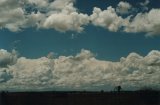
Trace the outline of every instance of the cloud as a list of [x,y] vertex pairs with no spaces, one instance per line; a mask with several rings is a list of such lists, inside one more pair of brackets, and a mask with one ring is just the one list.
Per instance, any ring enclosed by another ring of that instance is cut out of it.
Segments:
[[76,1],[74,0],[55,0],[55,1],[51,3],[50,8],[60,10],[64,9],[65,7],[69,5],[74,3]]
[[8,70],[4,68],[0,68],[0,84],[4,82],[4,83],[13,78],[11,74],[10,75],[10,71],[9,73]]
[[48,0],[22,0],[23,3],[27,3],[35,5],[41,8],[44,7],[44,8],[48,6],[49,4]]
[[56,14],[52,14],[52,15],[48,17],[44,23],[43,27],[46,28],[50,29],[51,28],[52,28],[58,31],[62,32],[71,31],[75,31],[79,32],[83,31],[84,28],[80,26],[85,25],[89,23],[88,15],[80,14],[79,14],[75,12],[74,12],[70,14],[64,14],[60,13]]
[[86,14],[78,13],[74,7],[73,9],[73,4],[69,4],[68,6],[67,4],[67,7],[62,9],[62,11],[57,13],[53,13],[49,16],[46,19],[42,27],[45,28],[52,28],[59,31],[63,32],[68,31],[75,31],[79,32],[83,31],[83,27],[81,26],[86,25],[89,23],[89,16]]
[[76,1],[72,0],[58,0],[50,1],[50,2],[47,0],[21,0],[23,1],[17,0],[11,0],[13,1],[7,0],[2,0],[0,3],[0,27],[8,29],[13,32],[20,31],[25,28],[31,27],[44,28],[51,29],[51,28],[62,32],[69,31],[76,31],[80,32],[83,31],[83,25],[87,25],[89,22],[89,16],[86,14],[78,13],[77,9],[75,8],[73,4]]
[[[25,28],[27,28],[33,26],[38,26],[38,21],[40,21],[45,17],[39,12],[35,13],[33,12],[29,13],[31,14],[26,13],[29,12],[25,10],[25,3],[26,3],[28,2],[26,1],[15,0],[9,1],[11,0],[2,0],[0,3],[0,28],[4,28],[9,29],[9,30],[14,32],[19,31]],[[32,3],[31,0],[30,1],[30,2],[28,1],[30,3]]]
[[130,20],[130,22],[125,28],[125,32],[135,32],[133,33],[142,32],[147,33],[148,37],[149,36],[159,35],[160,31],[159,32],[160,28],[160,19],[156,17],[159,17],[160,15],[160,9],[152,9],[147,13],[148,12],[144,13],[139,13],[132,19],[134,20]]
[[23,24],[24,20],[24,12],[20,6],[19,4],[16,4],[16,0],[11,0],[13,1],[7,0],[3,0],[1,1],[0,2],[0,27],[2,28],[6,28],[12,31],[16,31],[20,30],[19,27]]
[[8,66],[14,65],[16,63],[17,59],[17,53],[14,49],[12,52],[12,53],[7,52],[6,50],[0,49],[0,83],[3,82],[5,82],[12,78],[12,74],[11,76],[9,69],[8,71]]
[[132,5],[127,2],[122,1],[121,0],[117,6],[116,11],[116,12],[122,14],[128,14],[129,13],[131,8],[132,8]]
[[[99,60],[95,58],[94,54],[87,50],[80,50],[82,51],[75,56],[60,56],[57,58],[51,58],[43,57],[35,59],[30,59],[23,57],[18,58],[17,62],[7,67],[0,67],[0,86],[1,84],[0,90],[45,90],[49,89],[56,90],[102,90],[100,89],[107,90],[113,90],[114,86],[121,85],[124,89],[128,90],[132,90],[139,89],[143,87],[147,87],[155,89],[160,89],[160,80],[159,82],[160,76],[160,51],[153,50],[147,55],[143,57],[136,53],[130,53],[127,57],[123,57],[117,62]],[[5,52],[8,53],[10,52]]]
[[0,67],[5,67],[9,65],[15,64],[17,59],[17,54],[15,50],[12,51],[12,53],[10,53],[5,50],[1,49],[0,52]]
[[93,11],[93,14],[89,17],[91,17],[91,20],[93,25],[102,27],[108,29],[109,31],[113,31],[114,32],[118,31],[120,27],[121,27],[125,24],[126,20],[122,18],[123,17],[117,15],[115,9],[110,6],[111,7],[109,7],[105,10],[102,11],[100,8],[95,7]]
[[[129,33],[135,32],[133,33],[143,32],[147,34],[148,36],[152,36],[159,35],[160,31],[159,30],[160,22],[158,17],[157,19],[160,10],[152,8],[149,12],[145,12],[143,11],[136,14],[126,16],[126,18],[120,15],[127,14],[132,9],[132,5],[127,2],[123,1],[119,2],[116,9],[111,6],[107,7],[107,9],[103,10],[97,7],[94,7],[91,15],[79,12],[79,11],[75,6],[76,0],[1,0],[0,3],[0,28],[3,29],[7,29],[14,32],[20,31],[26,28],[34,27],[40,29],[53,29],[61,32],[72,31],[81,32],[84,30],[84,26],[91,24],[95,26],[97,26],[105,28],[108,30],[113,32],[122,31]],[[150,1],[146,0],[145,2],[139,4],[142,6],[146,8]]]

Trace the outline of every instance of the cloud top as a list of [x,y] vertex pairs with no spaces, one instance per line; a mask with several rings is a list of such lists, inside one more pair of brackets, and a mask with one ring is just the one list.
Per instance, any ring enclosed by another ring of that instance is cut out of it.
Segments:
[[116,11],[117,12],[121,14],[128,14],[130,10],[132,7],[132,5],[127,2],[122,1],[121,0],[117,6]]
[[134,33],[139,32],[146,32],[148,36],[150,36],[159,35],[160,31],[159,32],[160,28],[160,19],[156,17],[159,17],[160,13],[160,9],[152,9],[147,13],[138,13],[131,21],[130,19],[130,23],[125,27],[125,31],[128,32],[136,32]]

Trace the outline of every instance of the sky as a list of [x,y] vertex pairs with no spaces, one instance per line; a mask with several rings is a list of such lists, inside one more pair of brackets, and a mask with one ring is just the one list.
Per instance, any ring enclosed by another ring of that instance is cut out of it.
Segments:
[[134,90],[144,88],[160,89],[160,46],[159,48],[160,40],[160,17],[160,1],[148,0],[70,0],[1,0],[0,3],[0,86],[0,90],[9,90],[13,91],[28,90],[93,90],[104,90],[111,91],[116,85],[121,85],[123,89],[130,90]]

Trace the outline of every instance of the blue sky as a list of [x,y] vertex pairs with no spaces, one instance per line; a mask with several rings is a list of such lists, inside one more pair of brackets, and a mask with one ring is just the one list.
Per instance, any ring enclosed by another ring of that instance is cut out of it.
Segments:
[[120,57],[125,56],[132,52],[136,52],[143,56],[147,54],[149,51],[154,50],[160,50],[160,37],[157,36],[152,38],[150,37],[145,37],[144,33],[127,33],[127,34],[123,32],[110,32],[107,30],[102,28],[91,26],[87,26],[84,31],[84,32],[80,33],[72,32],[61,33],[51,29],[44,30],[30,29],[26,29],[23,31],[14,33],[7,30],[1,30],[0,33],[0,40],[1,38],[0,44],[1,42],[0,47],[11,51],[14,47],[14,45],[20,54],[20,56],[23,56],[31,58],[37,58],[42,56],[46,56],[49,52],[52,52],[57,53],[57,56],[62,55],[74,55],[78,53],[81,49],[85,49],[90,50],[94,53],[97,54],[97,58],[105,60],[117,61]]
[[0,86],[1,84],[0,90],[46,90],[50,89],[61,90],[110,90],[120,84],[124,90],[133,90],[147,87],[155,89],[160,89],[160,46],[160,1],[156,0],[81,0],[8,0],[0,1]]

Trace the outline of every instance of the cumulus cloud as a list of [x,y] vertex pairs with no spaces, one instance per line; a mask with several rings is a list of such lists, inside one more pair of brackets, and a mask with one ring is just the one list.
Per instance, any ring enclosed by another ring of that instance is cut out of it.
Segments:
[[130,19],[130,23],[125,27],[125,31],[128,32],[136,32],[134,33],[139,32],[143,32],[147,33],[148,37],[149,36],[159,35],[160,31],[160,19],[156,17],[159,17],[160,15],[160,9],[152,9],[147,13],[148,12],[144,13],[138,13],[131,21]]
[[[29,11],[32,13],[28,14],[27,12],[29,12],[25,10],[25,2],[26,4],[29,3],[34,3],[30,1],[32,0],[29,0],[28,2],[25,0],[19,1],[21,0],[3,0],[1,1],[0,2],[0,28],[4,28],[9,29],[9,30],[14,32],[19,31],[25,28],[27,28],[33,26],[38,26],[38,22],[42,21],[44,18],[43,14],[39,13],[41,12],[34,13],[34,11]],[[35,0],[34,2],[36,2]]]
[[52,28],[59,31],[63,32],[68,31],[76,31],[80,32],[83,31],[83,25],[87,25],[89,22],[89,16],[86,14],[78,13],[77,9],[75,8],[73,4],[76,1],[72,0],[56,0],[52,1],[44,0],[11,0],[13,1],[7,0],[2,0],[0,3],[0,27],[9,29],[11,31],[19,31],[25,28],[32,27],[42,28],[46,28],[48,29]]
[[0,49],[0,84],[2,82],[6,82],[8,80],[12,78],[12,74],[11,76],[9,69],[8,71],[8,66],[13,65],[16,63],[17,59],[17,53],[14,49],[12,52],[13,53],[10,53],[3,49]]
[[[109,6],[106,10],[102,10],[99,8],[95,7],[91,16],[90,15],[90,19],[93,25],[102,27],[107,29],[110,31],[116,32],[120,30],[124,32],[131,33],[138,33],[143,32],[141,33],[146,33],[146,36],[154,36],[159,35],[160,31],[160,19],[156,17],[160,17],[159,15],[160,13],[160,9],[152,9],[148,12],[143,12],[145,11],[140,12],[135,15],[128,15],[127,18],[123,18],[122,16],[118,15],[118,13],[123,14],[129,13],[129,10],[132,9],[132,5],[127,2],[120,1],[122,2],[119,2],[118,6],[116,9],[116,11],[113,7]],[[145,7],[149,4],[149,0],[147,0],[143,3],[139,3]]]
[[127,2],[122,1],[121,0],[117,6],[116,11],[116,12],[121,14],[125,14],[129,13],[130,9],[131,11],[132,5]]
[[120,27],[122,27],[125,23],[126,25],[126,20],[124,19],[120,16],[118,16],[115,10],[115,9],[110,6],[111,7],[109,7],[105,10],[102,11],[100,8],[95,7],[93,11],[93,13],[90,17],[93,24],[93,25],[98,26],[104,27],[105,28],[109,30],[109,31],[113,31],[114,32],[118,31]]
[[[74,7],[73,9],[73,4],[69,4],[68,6],[67,4],[67,7],[62,9],[62,11],[60,12],[53,13],[47,18],[46,19],[42,27],[47,28],[52,28],[59,31],[63,32],[71,30],[69,31],[75,31],[79,32],[83,31],[83,27],[81,26],[86,25],[89,23],[89,16],[86,14],[78,13]],[[60,8],[59,6],[58,8]]]
[[18,31],[20,26],[23,24],[24,20],[24,12],[20,6],[20,5],[16,3],[16,0],[11,0],[13,1],[7,0],[1,0],[0,3],[0,27],[2,28],[6,28],[12,31]]
[[12,51],[12,53],[10,53],[5,50],[1,49],[0,52],[0,67],[5,67],[9,65],[15,64],[17,59],[17,54],[15,50]]
[[[159,9],[152,9],[148,12],[144,13],[144,11],[141,12],[134,15],[126,16],[128,18],[124,18],[120,15],[127,14],[132,9],[132,5],[125,1],[121,1],[117,6],[117,8],[113,8],[112,6],[107,7],[107,9],[103,10],[97,7],[93,7],[93,13],[90,15],[83,13],[79,12],[75,5],[76,0],[1,0],[0,3],[0,28],[3,29],[7,29],[14,32],[19,31],[20,31],[26,28],[33,27],[40,29],[54,29],[61,32],[72,31],[82,32],[84,30],[84,26],[85,26],[91,23],[91,24],[95,26],[99,26],[107,29],[110,31],[116,32],[120,30],[124,29],[124,32],[143,32],[150,36],[159,35],[160,31],[159,30],[159,18],[157,18],[159,13]],[[149,4],[149,0],[144,1],[146,2],[140,3],[141,6],[145,7]]]
[[[87,50],[80,50],[82,51],[75,56],[60,56],[57,58],[51,58],[43,57],[36,59],[30,59],[23,57],[18,58],[16,63],[7,67],[0,67],[0,86],[1,84],[0,90],[45,90],[49,89],[56,90],[102,90],[100,89],[108,90],[112,90],[114,86],[121,85],[125,89],[131,90],[138,89],[143,87],[147,87],[156,89],[160,89],[160,52],[155,50],[150,52],[149,54],[144,57],[136,53],[130,53],[127,57],[123,57],[117,62],[105,61],[96,59],[93,53]],[[4,53],[9,53],[8,51]]]
[[12,76],[8,70],[9,69],[4,68],[0,68],[0,84],[4,82],[4,83],[11,79],[12,77]]
[[51,3],[50,8],[55,9],[61,10],[65,8],[67,6],[74,3],[76,1],[74,0],[55,0],[55,1]]
[[79,32],[83,31],[83,27],[81,27],[81,26],[89,23],[88,16],[83,14],[79,14],[75,12],[74,12],[70,14],[64,14],[60,13],[56,14],[53,14],[47,18],[43,26],[45,28],[52,28],[58,31],[64,32],[67,31],[75,31]]

